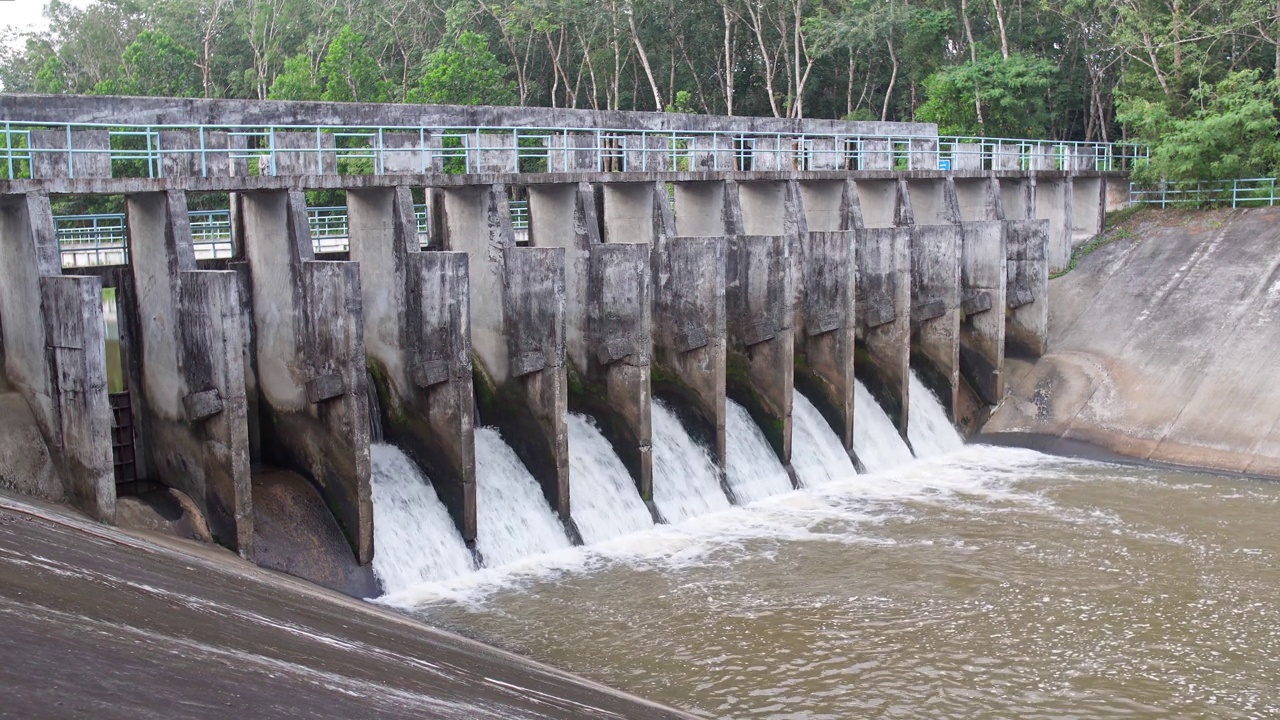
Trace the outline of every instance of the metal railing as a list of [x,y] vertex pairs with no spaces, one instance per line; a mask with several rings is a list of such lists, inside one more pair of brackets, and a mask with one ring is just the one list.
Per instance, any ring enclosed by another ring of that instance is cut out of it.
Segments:
[[1134,183],[1129,184],[1129,204],[1155,206],[1163,208],[1174,207],[1200,208],[1209,207],[1268,207],[1276,205],[1280,198],[1276,178],[1252,178],[1248,179],[1178,183],[1167,182],[1145,187]]
[[[55,228],[64,268],[128,264],[128,233],[125,213],[101,214],[55,216]],[[189,215],[196,260],[225,259],[235,257],[235,250],[229,210],[192,210]],[[317,254],[345,252],[349,250],[349,226],[347,208],[343,206],[308,207],[308,219],[314,250]],[[517,232],[517,242],[527,241],[529,223],[528,201],[511,200],[509,205],[513,228]],[[426,204],[419,204],[414,206],[418,232],[423,248],[428,243],[429,221]]]
[[506,173],[821,170],[937,170],[957,172],[992,170],[1127,171],[1149,155],[1145,146],[1135,144],[952,136],[890,135],[579,128],[479,127],[455,128],[391,126],[365,128],[321,126],[47,124],[0,121],[0,179],[41,179],[45,177],[126,177],[159,178],[169,175],[208,177],[335,174],[344,175]]

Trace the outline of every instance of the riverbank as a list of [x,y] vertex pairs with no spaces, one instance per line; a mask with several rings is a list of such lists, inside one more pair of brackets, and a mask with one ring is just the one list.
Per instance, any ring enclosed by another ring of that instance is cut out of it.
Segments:
[[[1009,358],[1005,366],[1006,397],[982,431],[987,435],[1014,434],[1054,437],[1091,445],[1127,458],[1260,477],[1280,477],[1280,386],[1275,383],[1275,357],[1280,341],[1280,208],[1202,211],[1143,211],[1110,231],[1114,236],[1081,259],[1073,271],[1050,282],[1050,335],[1048,353],[1036,360]],[[1032,446],[1056,453],[1042,442]]]
[[279,717],[494,719],[647,718],[681,720],[692,717],[509,653],[425,625],[401,615],[250,564],[217,547],[103,526],[58,507],[0,494],[0,653],[16,660],[0,667],[6,698],[0,717],[190,718]]

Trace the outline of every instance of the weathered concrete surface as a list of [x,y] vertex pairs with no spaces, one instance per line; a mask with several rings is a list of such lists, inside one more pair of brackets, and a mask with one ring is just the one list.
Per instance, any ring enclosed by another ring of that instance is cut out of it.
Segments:
[[1063,272],[1069,265],[1073,239],[1073,211],[1074,185],[1070,179],[1038,179],[1034,181],[1034,217],[1049,220],[1049,245],[1048,260],[1050,273]]
[[[662,232],[652,219],[659,190],[651,184],[624,187],[633,192],[600,194],[606,216],[614,219],[604,227],[610,242],[602,245],[597,196],[589,184],[536,186],[529,189],[532,246],[564,248],[566,256],[565,293],[566,329],[570,409],[593,416],[631,475],[643,499],[652,501],[651,395],[650,382],[651,324],[650,242]],[[638,214],[643,217],[622,223],[616,215]]]
[[1004,395],[1005,321],[1007,266],[1004,223],[998,220],[976,220],[961,223],[962,244],[961,253],[961,302],[962,320],[959,337],[960,371],[982,401],[989,405],[998,404]]
[[855,372],[886,411],[905,439],[907,431],[909,394],[911,319],[911,228],[866,228],[858,231],[857,253],[856,308],[859,331],[859,343]]
[[1103,177],[1082,177],[1072,179],[1072,228],[1071,243],[1073,248],[1084,243],[1101,232],[1105,225],[1106,203],[1106,183]]
[[222,550],[156,536],[132,535],[0,496],[0,655],[23,660],[0,665],[0,683],[5,689],[4,713],[19,717],[155,720],[172,717],[179,706],[183,717],[210,720],[236,716],[263,718],[437,718],[441,720],[692,720],[691,715],[663,707],[510,654],[429,627],[374,605],[352,600],[241,561]]
[[681,415],[688,430],[713,450],[713,456],[722,475],[726,466],[725,420],[726,416],[726,239],[722,237],[670,237],[662,240],[653,250],[653,392],[686,412]]
[[798,267],[795,277],[801,299],[795,335],[795,383],[815,405],[835,430],[847,452],[853,449],[856,330],[857,326],[854,303],[856,295],[856,249],[857,233],[853,231],[810,232],[796,261]]
[[265,467],[255,470],[253,478],[255,534],[254,559],[259,566],[281,571],[355,598],[369,598],[379,594],[379,587],[371,565],[358,562],[342,528],[313,484],[297,473]]
[[1275,352],[1280,345],[1280,255],[1277,251],[1279,209],[1257,209],[1192,213],[1170,211],[1140,215],[1126,226],[1134,237],[1112,243],[1084,258],[1073,272],[1051,282],[1050,352],[1037,362],[1010,361],[1006,366],[1008,398],[985,429],[989,432],[1039,433],[1088,442],[1127,456],[1193,466],[1280,477],[1280,386],[1276,382]]
[[136,307],[122,307],[123,312],[135,314],[140,333],[138,348],[141,382],[135,412],[142,428],[149,477],[187,494],[206,517],[218,541],[250,557],[253,543],[250,458],[239,288],[234,273],[196,270],[185,192],[128,196],[127,207],[131,267],[137,292]]
[[360,564],[368,563],[373,554],[372,503],[370,492],[369,414],[359,265],[347,262],[316,262],[305,211],[305,197],[301,191],[254,193],[243,196],[245,252],[250,266],[257,388],[263,410],[271,420],[262,424],[263,459],[303,473],[319,487],[349,539]]
[[2,391],[0,395],[0,490],[11,491],[53,502],[63,502],[66,497],[61,478],[57,474],[39,427],[26,401],[20,393],[13,391]]
[[956,224],[918,224],[911,228],[911,305],[913,364],[920,367],[926,383],[939,398],[950,416],[954,419],[957,407],[960,384],[959,342],[961,310],[961,227]]
[[1006,248],[1008,260],[1006,294],[1007,313],[1006,330],[1006,354],[1037,357],[1046,351],[1049,341],[1049,319],[1051,302],[1048,291],[1048,253],[1050,229],[1048,220],[1007,220],[1005,224]]
[[350,258],[360,265],[366,355],[378,396],[386,440],[400,447],[423,469],[466,541],[476,540],[476,498],[473,414],[474,397],[467,256],[462,252],[420,251],[412,194],[407,186],[395,189],[353,191],[347,194],[350,234]]
[[117,525],[124,530],[139,530],[166,534],[178,538],[182,538],[213,544],[214,538],[208,527],[203,514],[190,497],[180,491],[171,488],[159,487],[134,495],[124,495],[117,498]]
[[727,238],[725,295],[728,345],[727,388],[728,395],[744,406],[762,430],[784,466],[791,468],[792,404],[794,381],[794,307],[792,238],[780,235],[737,235]]

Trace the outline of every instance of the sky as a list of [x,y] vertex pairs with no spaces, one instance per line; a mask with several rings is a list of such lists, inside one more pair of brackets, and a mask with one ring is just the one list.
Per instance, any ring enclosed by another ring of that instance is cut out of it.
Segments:
[[[42,13],[47,0],[0,0],[0,28],[11,26],[16,26],[20,29],[28,30],[33,29],[43,29],[45,22]],[[83,6],[90,4],[91,0],[71,0],[73,5]]]

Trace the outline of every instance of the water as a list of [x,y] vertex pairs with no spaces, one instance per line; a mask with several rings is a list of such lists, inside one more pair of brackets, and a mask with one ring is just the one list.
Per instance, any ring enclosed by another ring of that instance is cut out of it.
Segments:
[[572,412],[568,417],[571,489],[571,514],[584,542],[589,544],[607,541],[620,536],[645,530],[653,526],[652,516],[638,493],[634,480],[608,441],[591,418]]
[[963,439],[950,422],[945,409],[935,394],[924,385],[913,370],[910,376],[909,385],[909,413],[908,436],[916,457],[925,458],[939,456],[956,450],[964,445]]
[[793,421],[792,466],[803,487],[814,487],[855,475],[856,471],[838,436],[813,404],[797,390],[793,396]]
[[476,591],[465,604],[438,601],[415,607],[420,617],[655,700],[689,708],[704,717],[815,720],[869,717],[961,718],[1259,718],[1280,716],[1280,629],[1280,536],[1273,530],[1280,507],[1280,484],[1061,460],[1022,450],[967,446],[938,459],[915,461],[885,473],[862,475],[650,531],[611,544],[607,553],[578,547],[552,571]]
[[855,379],[855,408],[854,447],[856,456],[868,472],[881,472],[910,462],[914,459],[911,451],[902,439],[893,423],[861,381]]
[[732,400],[727,400],[726,427],[726,441],[727,481],[738,503],[745,504],[790,491],[793,487],[786,471],[761,430],[752,419],[746,409]]
[[374,443],[371,447],[371,487],[374,515],[374,540],[376,551],[372,562],[374,570],[386,593],[396,593],[425,582],[434,582],[470,573],[475,569],[471,555],[448,512],[428,480],[415,463],[394,446]]
[[486,567],[500,567],[534,554],[550,552],[572,546],[563,526],[545,498],[540,486],[495,428],[480,427],[475,430],[477,477],[477,544]]
[[719,483],[717,469],[707,449],[697,444],[683,427],[675,413],[659,400],[652,404],[653,466],[653,489],[654,501],[663,519],[669,523],[680,523],[690,519],[729,508],[730,504]]

